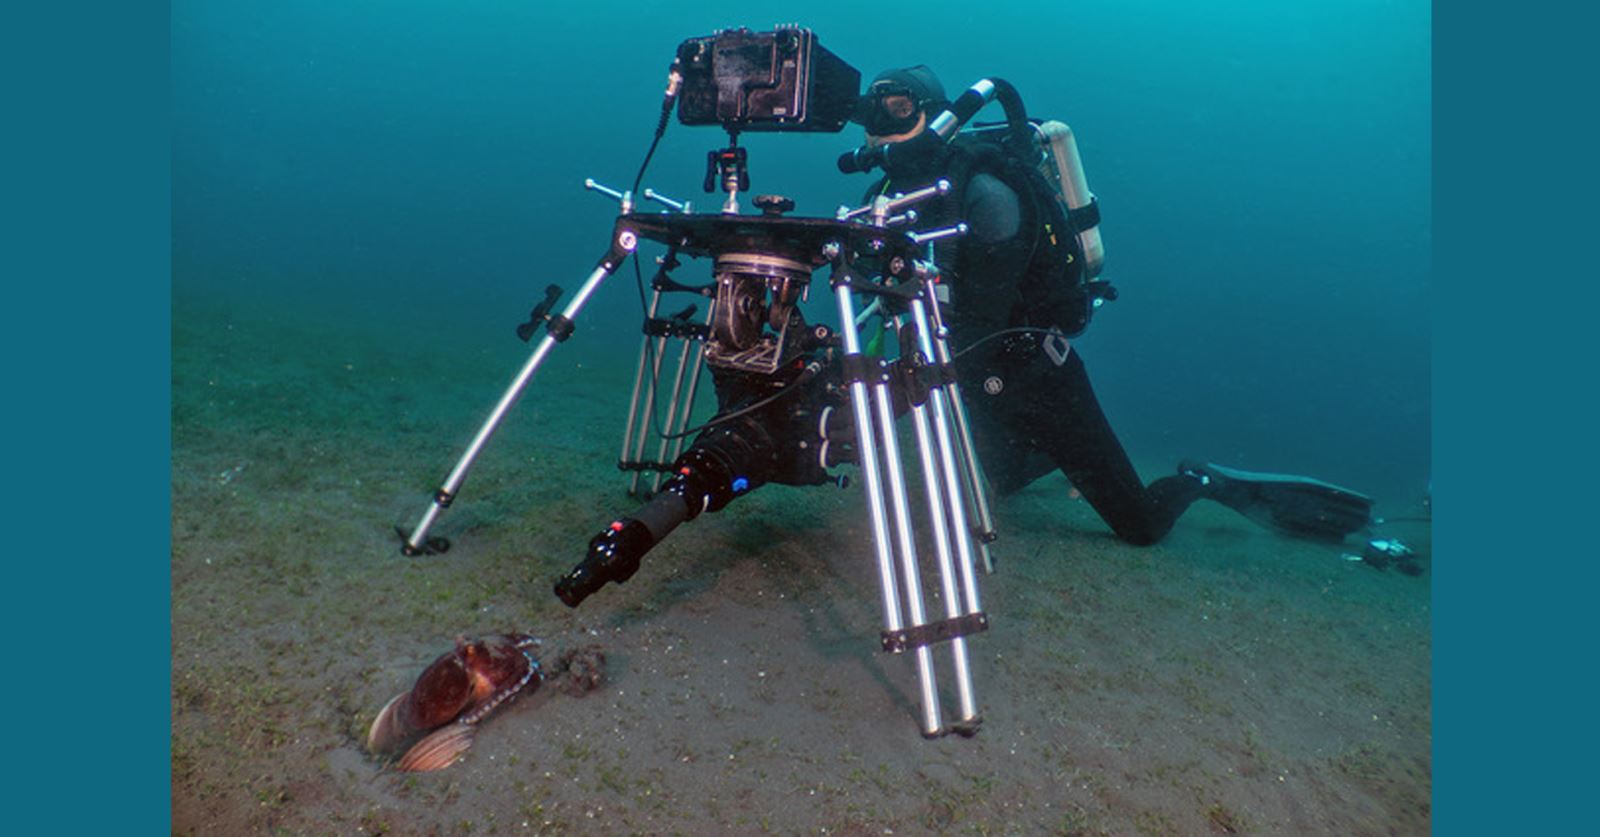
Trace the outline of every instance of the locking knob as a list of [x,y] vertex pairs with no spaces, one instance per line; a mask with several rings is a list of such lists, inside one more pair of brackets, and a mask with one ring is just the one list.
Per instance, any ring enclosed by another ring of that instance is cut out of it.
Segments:
[[778,217],[787,212],[792,211],[795,207],[795,202],[791,199],[784,196],[772,194],[757,195],[753,200],[754,205],[762,211],[764,216],[771,217]]

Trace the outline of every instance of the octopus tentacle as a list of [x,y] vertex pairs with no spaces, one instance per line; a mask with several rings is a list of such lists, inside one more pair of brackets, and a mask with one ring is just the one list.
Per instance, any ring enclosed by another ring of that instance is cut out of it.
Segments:
[[538,662],[520,641],[517,645],[527,662],[527,669],[518,681],[499,689],[482,703],[461,715],[458,719],[460,723],[469,725],[476,724],[506,701],[519,693],[536,677],[542,678],[542,672]]

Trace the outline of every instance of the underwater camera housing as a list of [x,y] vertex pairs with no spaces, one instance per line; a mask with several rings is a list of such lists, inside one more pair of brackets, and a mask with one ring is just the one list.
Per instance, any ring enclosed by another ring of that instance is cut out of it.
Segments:
[[770,132],[840,132],[848,122],[859,96],[860,72],[820,45],[812,31],[795,26],[781,26],[769,32],[754,32],[743,27],[681,42],[676,55],[684,78],[678,110],[679,121],[685,125],[723,125],[731,134],[745,131]]

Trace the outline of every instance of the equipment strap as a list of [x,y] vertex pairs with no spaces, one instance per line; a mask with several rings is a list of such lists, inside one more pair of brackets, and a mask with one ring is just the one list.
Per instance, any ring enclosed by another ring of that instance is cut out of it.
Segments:
[[1068,220],[1077,231],[1087,230],[1099,224],[1101,219],[1097,197],[1092,197],[1087,205],[1074,209],[1069,209],[1067,213]]
[[891,653],[898,653],[986,630],[988,626],[986,613],[978,612],[895,631],[882,631],[881,636],[884,651]]
[[887,369],[878,357],[857,353],[844,355],[839,359],[843,383],[848,386],[857,382],[863,382],[869,385],[875,385],[887,379]]

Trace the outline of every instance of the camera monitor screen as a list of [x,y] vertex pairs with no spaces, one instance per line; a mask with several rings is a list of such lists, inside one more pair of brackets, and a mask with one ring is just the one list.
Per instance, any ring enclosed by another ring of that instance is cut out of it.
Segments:
[[684,78],[678,111],[679,122],[686,125],[722,125],[731,131],[790,131],[839,132],[847,124],[859,94],[860,72],[821,46],[809,30],[788,27],[760,33],[742,28],[684,41],[677,50]]

